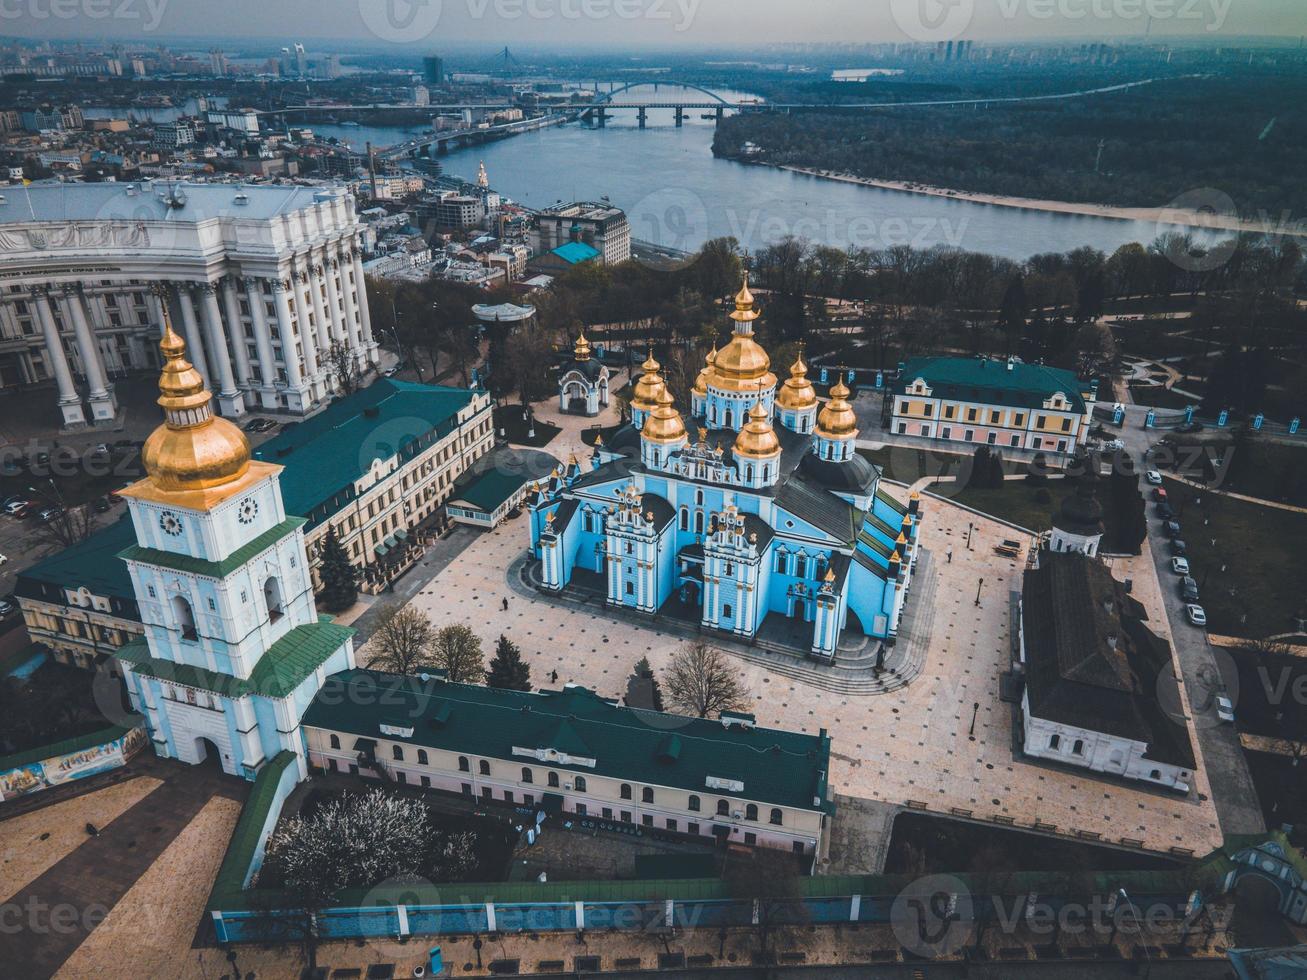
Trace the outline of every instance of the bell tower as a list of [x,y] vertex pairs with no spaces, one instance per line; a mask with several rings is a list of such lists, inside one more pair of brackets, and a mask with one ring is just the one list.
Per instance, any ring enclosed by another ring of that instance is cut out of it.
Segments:
[[118,556],[127,562],[146,635],[117,651],[133,706],[142,714],[157,754],[195,764],[215,755],[225,772],[251,779],[268,759],[287,749],[297,754],[302,775],[306,772],[298,718],[327,675],[354,666],[352,630],[318,619],[302,529],[305,520],[285,514],[279,486],[280,466],[251,459],[249,443],[237,427],[214,414],[201,374],[185,359],[185,345],[165,318],[159,400],[165,419],[145,443],[141,457],[148,476],[123,490],[138,541]]

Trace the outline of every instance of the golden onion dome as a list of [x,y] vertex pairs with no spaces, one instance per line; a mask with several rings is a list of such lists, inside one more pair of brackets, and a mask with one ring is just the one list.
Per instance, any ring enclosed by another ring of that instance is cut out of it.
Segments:
[[682,417],[675,407],[672,395],[665,386],[658,394],[656,407],[652,410],[646,419],[641,434],[643,439],[658,443],[673,443],[687,439],[687,433]]
[[850,392],[841,380],[830,391],[830,399],[818,415],[817,435],[828,438],[846,438],[855,437],[858,433],[856,414],[847,399]]
[[777,379],[770,371],[770,359],[765,351],[750,334],[735,333],[728,344],[719,353],[715,361],[711,385],[724,390],[755,390],[761,387],[775,387]]
[[578,336],[574,348],[574,356],[576,361],[580,362],[584,362],[591,359],[592,351],[591,345],[582,331]]
[[173,330],[165,312],[163,336],[159,346],[165,362],[161,373],[159,405],[164,409],[165,422],[150,435],[142,448],[142,461],[151,483],[158,489],[168,491],[204,490],[224,485],[242,477],[250,467],[251,449],[246,436],[233,424],[212,414],[211,398],[198,371],[185,358],[185,343]]
[[781,445],[765,409],[759,401],[749,412],[749,422],[740,430],[734,445],[734,455],[752,458],[768,458],[780,455]]
[[742,287],[735,297],[736,310],[729,315],[738,323],[749,323],[758,318],[760,314],[755,308],[755,302],[754,297],[749,288],[748,279],[748,270],[743,273],[743,282]]
[[777,394],[777,404],[780,408],[790,410],[802,410],[814,408],[818,403],[813,384],[807,378],[807,367],[801,355],[790,368],[790,376]]
[[666,383],[659,373],[660,365],[651,354],[642,365],[643,375],[635,385],[631,401],[631,408],[639,410],[649,412],[656,408],[660,393],[666,389]]
[[699,373],[692,389],[693,393],[700,395],[706,395],[708,386],[713,381],[715,374],[714,366],[718,352],[714,341],[711,351],[707,354],[705,366]]

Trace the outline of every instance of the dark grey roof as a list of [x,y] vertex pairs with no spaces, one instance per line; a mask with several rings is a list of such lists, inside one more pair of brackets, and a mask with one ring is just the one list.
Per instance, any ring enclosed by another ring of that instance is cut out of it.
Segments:
[[563,363],[561,370],[563,376],[573,372],[578,372],[592,382],[597,381],[604,368],[603,364],[593,357],[583,362],[569,360]]
[[567,498],[562,501],[555,512],[555,517],[553,525],[556,532],[561,533],[566,529],[579,507],[579,502],[574,498]]
[[1075,492],[1067,495],[1052,519],[1052,526],[1069,533],[1084,536],[1100,535],[1104,533],[1104,527],[1102,521],[1103,509],[1096,496],[1098,480],[1091,467],[1091,473],[1077,481]]
[[673,520],[675,516],[675,510],[665,498],[651,493],[645,493],[641,499],[641,514],[647,514],[652,512],[655,528],[660,530]]
[[849,503],[823,487],[806,478],[800,473],[794,473],[785,479],[776,491],[776,501],[778,505],[849,547],[853,546],[861,520],[861,513]]
[[1027,663],[1026,678],[1031,712],[1035,717],[1146,743],[1145,758],[1191,769],[1196,764],[1185,726],[1170,719],[1157,699],[1158,674],[1172,669],[1169,646],[1143,625],[1144,611],[1100,561],[1075,553],[1043,552],[1038,567],[1025,571],[1022,610]]
[[803,474],[822,486],[832,491],[865,495],[871,493],[879,476],[877,468],[863,456],[855,453],[850,460],[841,462],[823,459],[810,452],[802,458],[798,468]]
[[756,515],[747,513],[744,515],[745,537],[749,538],[753,535],[757,534],[756,546],[760,551],[765,549],[775,535],[774,529],[761,518]]

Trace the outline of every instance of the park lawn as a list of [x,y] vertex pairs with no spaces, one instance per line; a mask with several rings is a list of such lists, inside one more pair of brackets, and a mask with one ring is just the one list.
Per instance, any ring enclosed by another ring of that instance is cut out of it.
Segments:
[[958,491],[953,483],[936,484],[930,488],[932,492],[989,515],[1036,532],[1048,530],[1051,526],[1051,520],[1067,491],[1057,479],[1050,479],[1044,486],[1032,485],[1023,480],[1005,482],[1002,488],[969,488]]
[[1135,404],[1166,409],[1182,409],[1190,405],[1197,405],[1199,399],[1188,397],[1164,386],[1151,386],[1147,387],[1130,387],[1130,393]]
[[[1218,488],[1260,498],[1307,507],[1307,446],[1290,445],[1253,437],[1237,440],[1222,430],[1195,436],[1183,436],[1175,455],[1178,474],[1210,485],[1210,475],[1196,453],[1201,450],[1203,457],[1212,462],[1212,469],[1216,472]],[[1214,465],[1216,459],[1228,463],[1222,470]]]
[[[1168,479],[1164,482],[1180,520],[1193,574],[1200,586],[1201,602],[1207,613],[1210,631],[1217,634],[1258,638],[1293,630],[1292,616],[1304,611],[1304,596],[1307,592],[1307,564],[1301,557],[1307,550],[1307,515],[1268,507],[1207,492]],[[1201,505],[1192,502],[1201,494]]]

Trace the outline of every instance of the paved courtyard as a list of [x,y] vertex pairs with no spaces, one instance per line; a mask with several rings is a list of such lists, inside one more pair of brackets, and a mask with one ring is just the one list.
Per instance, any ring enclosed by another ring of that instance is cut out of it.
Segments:
[[[922,545],[933,553],[934,578],[915,582],[909,603],[934,599],[913,617],[928,654],[922,673],[905,689],[874,696],[835,696],[746,660],[738,660],[760,725],[813,732],[825,726],[833,737],[832,785],[837,793],[899,805],[916,804],[938,813],[960,812],[1030,828],[1037,822],[1062,834],[1091,833],[1109,841],[1138,840],[1151,849],[1187,848],[1204,855],[1220,843],[1221,836],[1205,773],[1200,769],[1188,799],[1023,761],[1015,756],[1011,705],[999,700],[999,676],[1009,657],[1009,593],[1019,588],[1024,563],[996,557],[993,546],[1015,535],[1011,528],[940,500],[928,499]],[[575,682],[619,698],[635,661],[646,655],[656,670],[665,666],[683,640],[653,623],[641,627],[612,619],[604,611],[525,597],[510,589],[505,572],[527,547],[525,516],[481,536],[412,599],[438,625],[465,623],[480,636],[489,656],[496,638],[503,632],[521,646],[537,686],[552,686],[551,672],[557,671],[557,683]],[[1137,593],[1164,634],[1166,621],[1150,562],[1138,560],[1115,574],[1133,574]],[[970,551],[966,546],[967,524],[977,524]],[[977,702],[974,739],[968,734]]]

